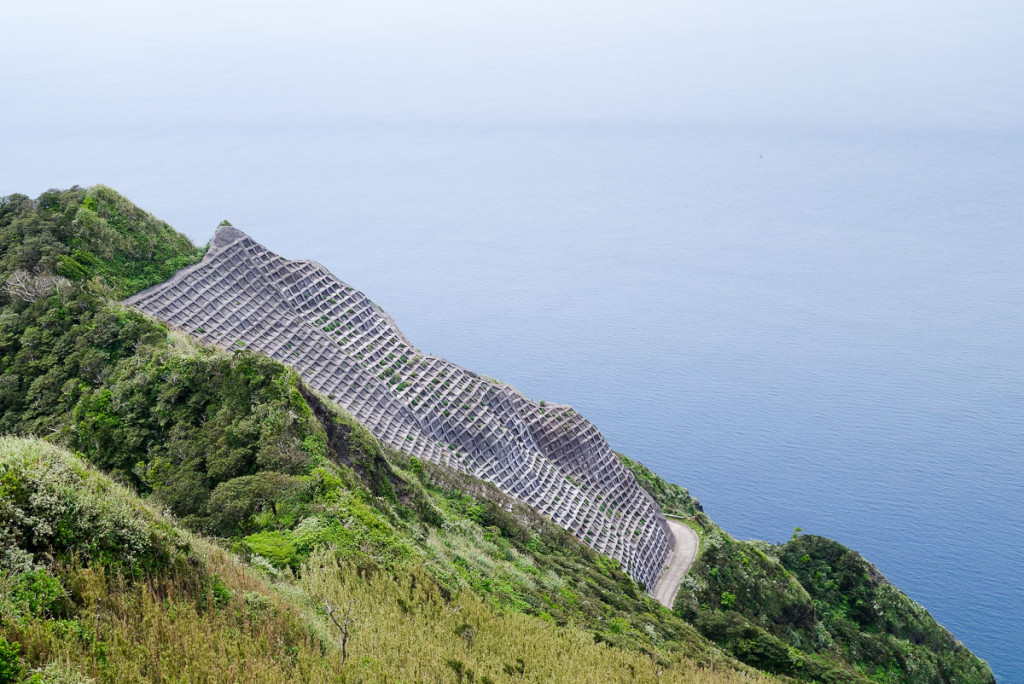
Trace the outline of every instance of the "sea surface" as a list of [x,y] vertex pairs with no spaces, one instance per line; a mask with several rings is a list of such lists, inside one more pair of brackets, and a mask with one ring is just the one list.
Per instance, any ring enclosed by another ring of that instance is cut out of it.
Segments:
[[533,398],[570,403],[598,425],[612,445],[698,496],[711,517],[737,537],[785,541],[797,526],[854,547],[992,666],[1001,682],[1024,682],[1024,144],[1019,135],[966,129],[912,130],[874,126],[720,126],[609,123],[535,124],[374,123],[355,121],[302,125],[145,124],[8,130],[0,176],[0,195],[103,182],[202,243],[223,218],[286,257],[315,259],[383,306],[419,348],[514,385]]

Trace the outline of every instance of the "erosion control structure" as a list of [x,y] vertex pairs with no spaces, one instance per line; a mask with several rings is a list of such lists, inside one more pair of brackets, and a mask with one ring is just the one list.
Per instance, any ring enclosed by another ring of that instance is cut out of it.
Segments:
[[654,502],[620,463],[597,428],[568,406],[530,401],[512,387],[481,376],[438,357],[418,352],[387,314],[364,295],[336,278],[317,262],[284,260],[230,225],[219,226],[203,262],[177,272],[171,279],[131,297],[127,303],[205,341],[227,349],[252,349],[293,367],[308,385],[327,396],[371,430],[385,444],[414,456],[455,468],[488,481],[546,515],[592,547],[616,559],[631,577],[653,591],[673,545],[673,536]]

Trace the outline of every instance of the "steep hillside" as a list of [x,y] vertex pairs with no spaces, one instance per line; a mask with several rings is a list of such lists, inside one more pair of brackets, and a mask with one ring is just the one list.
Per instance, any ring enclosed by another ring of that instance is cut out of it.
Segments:
[[[746,665],[808,681],[992,682],[987,667],[852,552],[821,538],[801,537],[781,547],[733,540],[710,521],[690,495],[623,457],[622,462],[668,514],[688,516],[702,537],[701,554],[670,613],[653,601],[617,565],[550,521],[476,477],[385,447],[355,420],[302,382],[296,371],[251,350],[212,348],[116,302],[176,265],[200,258],[202,252],[104,187],[0,200],[0,262],[4,269],[0,300],[0,433],[36,435],[79,452],[76,457],[40,441],[6,440],[0,448],[0,597],[0,682],[24,679],[32,668],[51,668],[44,681],[68,681],[75,673],[105,680],[332,681],[414,680],[479,681],[647,681],[733,681]],[[76,218],[87,201],[96,196],[144,224],[138,231],[89,233]],[[73,243],[111,263],[71,279],[54,271]],[[321,608],[327,598],[342,620],[350,602],[356,618],[342,669],[340,631]],[[147,244],[154,254],[169,255],[160,264],[115,267]],[[49,247],[26,251],[21,242]]]
[[[848,672],[836,671],[835,666],[848,663],[875,682],[994,682],[991,670],[932,618],[925,609],[891,585],[877,569],[856,553],[825,537],[795,534],[789,542],[779,545],[735,540],[700,512],[693,520],[702,542],[699,555],[677,596],[673,612],[695,625],[700,632],[743,661],[763,670],[823,681],[853,681]],[[650,482],[652,494],[667,506],[687,508],[692,501],[685,489],[664,481],[639,464],[630,462],[641,482]]]
[[[240,551],[260,556],[277,569],[296,571],[316,549],[329,544],[349,563],[392,570],[414,561],[425,563],[448,591],[471,587],[493,604],[596,628],[607,641],[641,643],[649,615],[670,638],[696,644],[693,631],[680,620],[669,620],[612,562],[575,540],[571,535],[477,479],[384,450],[364,428],[303,386],[294,371],[254,352],[228,352],[200,346],[137,313],[83,292],[65,292],[37,302],[13,302],[7,311],[0,383],[25,390],[3,396],[2,430],[46,434],[74,449],[164,507],[192,529],[232,539]],[[25,341],[40,336],[47,338],[47,353]],[[337,464],[350,466],[359,479],[331,470]],[[103,361],[92,366],[82,362],[93,357]]]
[[[318,549],[295,574],[260,572],[217,546],[182,529],[67,451],[37,440],[0,438],[0,590],[0,682],[169,681],[265,682],[408,681],[481,682],[736,682],[763,681],[718,661],[713,670],[676,654],[651,655],[597,643],[588,631],[511,611],[498,611],[468,590],[450,594],[420,563],[384,574],[346,561],[331,545]],[[329,605],[341,629],[326,611]]]
[[426,461],[448,466],[494,483],[504,492],[531,505],[599,551],[620,561],[628,575],[653,590],[670,552],[673,539],[657,507],[615,457],[598,429],[569,406],[534,403],[509,386],[492,382],[441,358],[417,351],[388,316],[365,295],[337,279],[318,263],[283,259],[228,224],[219,227],[202,262],[175,274],[172,279],[127,299],[127,303],[207,342],[231,349],[245,348],[260,352],[295,369],[304,381],[344,408],[387,445]]

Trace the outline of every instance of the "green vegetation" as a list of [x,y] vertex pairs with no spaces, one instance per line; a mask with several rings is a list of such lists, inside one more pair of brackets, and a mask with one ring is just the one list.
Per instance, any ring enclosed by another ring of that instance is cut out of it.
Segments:
[[34,201],[23,195],[11,195],[0,199],[0,280],[6,280],[18,270],[29,276],[56,275],[71,281],[93,280],[106,286],[114,297],[124,297],[167,279],[176,271],[201,259],[203,251],[194,247],[188,239],[109,188],[98,185],[87,189],[75,188],[65,191],[50,190]]
[[[653,658],[635,649],[612,648],[594,640],[588,631],[511,611],[497,611],[469,590],[451,594],[419,563],[391,572],[358,567],[343,560],[332,546],[322,546],[294,576],[262,572],[152,510],[133,494],[65,450],[38,440],[0,438],[0,480],[4,487],[0,523],[7,555],[0,562],[0,682],[171,681],[472,681],[641,681],[739,682],[760,680],[719,661],[714,671],[674,652]],[[326,616],[325,602],[355,616],[345,665],[341,664],[341,633]]]
[[877,569],[858,554],[829,539],[805,534],[777,548],[779,560],[796,578],[811,596],[817,618],[836,642],[842,644],[848,659],[864,665],[864,669],[878,681],[984,681],[992,679],[989,670],[946,630],[939,626],[924,608],[893,587]]
[[[236,346],[231,351],[213,350],[115,301],[159,281],[202,256],[185,238],[104,187],[0,199],[0,434],[36,435],[38,439],[0,438],[0,681],[334,681],[759,681],[761,676],[736,660],[778,675],[817,681],[992,681],[986,667],[853,553],[818,537],[799,537],[783,546],[734,541],[710,522],[689,494],[622,456],[623,462],[667,512],[699,521],[703,549],[671,613],[651,600],[609,559],[487,483],[382,447],[363,426],[303,385],[292,369]],[[341,665],[342,635],[324,609],[326,599],[341,616],[350,609],[357,618]]]
[[[876,568],[854,552],[833,541],[820,537],[795,533],[790,541],[782,545],[734,540],[699,511],[695,514],[701,539],[700,551],[675,600],[674,612],[735,657],[758,669],[807,681],[840,682],[994,682],[990,669],[958,642],[921,607],[889,584]],[[636,462],[629,463],[639,480],[661,505],[678,511],[690,499],[685,490],[661,479]]]

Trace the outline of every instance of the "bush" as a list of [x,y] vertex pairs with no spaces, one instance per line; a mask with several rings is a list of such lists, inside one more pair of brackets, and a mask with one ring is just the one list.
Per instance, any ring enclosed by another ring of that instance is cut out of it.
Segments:
[[187,546],[183,539],[165,523],[158,520],[126,490],[113,484],[63,450],[39,440],[30,440],[0,437],[0,499],[6,504],[0,511],[0,569],[22,574],[16,588],[35,612],[54,608],[62,592],[57,581],[38,568],[38,559],[45,554],[53,558],[92,562],[112,567],[129,576],[148,573],[167,566],[181,557]]
[[0,636],[0,684],[13,684],[21,679],[24,669],[19,654],[21,646],[18,642],[8,642],[5,637]]
[[992,682],[989,670],[921,607],[890,584],[878,570],[857,553],[832,540],[815,535],[795,535],[789,542],[778,547],[781,563],[800,581],[814,600],[816,612],[825,630],[848,650],[850,658],[862,664],[862,669],[871,675],[877,670],[895,674],[895,678],[918,681]]
[[280,568],[291,566],[297,566],[298,559],[297,548],[291,533],[272,531],[258,533],[245,538],[244,545],[249,551],[270,561],[275,567]]
[[16,605],[24,606],[28,614],[35,616],[55,613],[67,595],[58,578],[54,577],[44,568],[20,574],[15,581],[9,599]]

